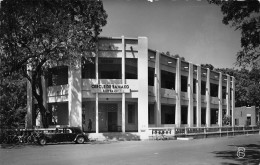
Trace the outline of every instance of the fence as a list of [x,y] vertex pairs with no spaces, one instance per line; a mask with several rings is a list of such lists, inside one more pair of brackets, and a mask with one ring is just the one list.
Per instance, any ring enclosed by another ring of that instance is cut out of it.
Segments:
[[149,135],[150,139],[169,139],[179,137],[194,137],[196,138],[203,137],[205,138],[211,136],[233,136],[241,134],[253,134],[260,133],[260,127],[258,126],[244,126],[228,127],[224,126],[226,127],[179,127],[162,127],[158,128],[158,127],[153,128],[149,128]]

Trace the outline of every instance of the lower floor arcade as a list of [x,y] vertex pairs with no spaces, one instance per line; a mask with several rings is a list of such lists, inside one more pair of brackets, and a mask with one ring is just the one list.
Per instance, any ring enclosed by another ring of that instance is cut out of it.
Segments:
[[[125,113],[122,110],[122,101],[114,99],[115,100],[107,98],[99,101],[98,104],[98,110],[96,110],[96,101],[93,99],[83,99],[82,104],[82,115],[81,119],[75,119],[82,121],[82,127],[83,131],[88,132],[98,133],[107,132],[138,132],[138,115],[142,115],[138,109],[138,98],[127,99],[124,106],[125,108]],[[176,121],[178,120],[182,121],[180,127],[189,127],[188,122],[190,116],[193,122],[193,127],[196,127],[198,122],[201,123],[201,127],[206,127],[207,115],[206,106],[204,108],[203,105],[199,111],[194,105],[193,109],[193,113],[189,112],[188,105],[181,105],[180,118],[181,119],[177,119],[176,110],[176,104],[161,104],[160,111],[158,112],[156,104],[152,102],[148,102],[148,111],[147,115],[148,119],[148,127],[152,128],[157,127],[176,127]],[[70,122],[69,120],[71,115],[69,111],[68,102],[47,103],[48,111],[48,122],[51,127],[64,126],[68,126]],[[226,110],[223,106],[222,115],[219,114],[219,109],[216,107],[210,109],[210,113],[208,117],[210,117],[210,127],[216,127],[221,126],[220,123],[223,120],[219,118],[226,116]],[[34,125],[40,126],[39,117],[35,117]],[[122,111],[124,113],[124,117],[122,114]],[[38,108],[35,106],[35,110]],[[123,126],[125,130],[122,129]],[[95,113],[98,112],[98,115]],[[196,114],[200,114],[199,116]]]

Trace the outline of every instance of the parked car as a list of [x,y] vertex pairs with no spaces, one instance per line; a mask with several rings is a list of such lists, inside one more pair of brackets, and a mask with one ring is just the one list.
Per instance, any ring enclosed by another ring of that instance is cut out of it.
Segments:
[[84,142],[88,141],[87,133],[86,135],[80,128],[76,127],[65,127],[63,128],[57,128],[54,130],[46,130],[41,133],[38,138],[38,141],[40,145],[44,145],[47,143],[51,143],[51,142],[55,143],[64,142],[74,142],[80,144],[84,143]]

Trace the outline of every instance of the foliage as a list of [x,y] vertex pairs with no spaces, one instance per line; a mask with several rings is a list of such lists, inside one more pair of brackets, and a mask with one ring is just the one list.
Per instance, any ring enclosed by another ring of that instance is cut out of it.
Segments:
[[104,9],[101,1],[91,0],[43,0],[39,1],[35,0],[4,0],[1,2],[0,15],[0,32],[1,54],[0,58],[1,62],[0,69],[3,71],[0,77],[5,77],[19,72],[30,81],[32,88],[33,95],[38,104],[42,118],[43,127],[48,127],[46,113],[46,109],[43,104],[43,99],[42,76],[44,76],[48,68],[60,65],[64,65],[77,66],[80,58],[87,56],[91,50],[95,50],[95,45],[97,41],[97,37],[103,29],[101,29],[106,23],[107,14]]
[[240,30],[241,32],[241,46],[242,50],[240,50],[237,54],[237,64],[241,66],[252,65],[256,64],[257,61],[259,64],[260,52],[260,17],[259,12],[260,8],[260,4],[259,0],[253,0],[237,1],[231,0],[227,1],[213,0],[208,0],[209,3],[212,3],[220,6],[222,12],[224,16],[222,22],[226,25],[230,25],[236,29],[234,30]]
[[179,54],[172,55],[168,50],[166,53],[162,52],[162,54],[172,57],[176,58],[180,58],[182,60],[180,61],[185,61],[185,58],[180,56],[179,55]]
[[15,75],[11,76],[10,76],[1,81],[0,88],[0,98],[1,102],[0,107],[0,124],[2,129],[6,128],[10,129],[19,127],[19,125],[24,124],[25,120],[26,110],[26,83],[25,79],[18,74]]
[[224,115],[223,119],[222,120],[222,124],[225,125],[230,125],[231,123],[231,121],[232,117],[228,115]]
[[260,92],[260,83],[259,85],[260,79],[260,69],[255,67],[254,67],[250,70],[246,70],[248,69],[243,68],[239,70],[224,68],[226,69],[217,69],[215,70],[220,71],[223,73],[228,74],[235,77],[235,98],[236,100],[235,105],[236,107],[245,106],[256,106],[256,107],[260,106],[260,96],[259,98]]
[[214,68],[214,66],[210,64],[202,64],[201,66],[206,68],[210,68],[210,70],[214,70],[218,72],[222,72],[223,74],[227,74],[235,77],[235,105],[236,107],[247,106],[254,106],[259,107],[260,105],[260,78],[260,69],[256,66],[252,67],[251,71],[245,68],[241,68],[240,70],[236,69],[226,68]]
[[201,64],[201,67],[205,68],[209,68],[210,70],[214,70],[214,66],[210,64]]

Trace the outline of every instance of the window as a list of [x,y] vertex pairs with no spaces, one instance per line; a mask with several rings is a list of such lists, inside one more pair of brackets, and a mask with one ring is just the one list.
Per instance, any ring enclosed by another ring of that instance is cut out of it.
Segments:
[[122,66],[121,63],[122,59],[120,58],[99,58],[99,64],[98,68],[99,72],[99,78],[102,79],[121,79],[122,77],[121,70]]
[[226,99],[226,86],[222,86],[222,99]]
[[206,82],[205,81],[201,81],[201,95],[206,95]]
[[188,106],[181,106],[181,124],[187,124],[188,114]]
[[168,72],[163,70],[161,70],[161,88],[171,89],[175,89],[175,73]]
[[239,125],[239,119],[235,119],[235,125]]
[[148,123],[151,124],[155,124],[154,117],[155,116],[154,113],[154,104],[149,104],[148,109]]
[[206,108],[201,108],[201,124],[205,125],[206,123]]
[[187,92],[188,82],[188,77],[184,76],[181,76],[181,91],[183,92]]
[[86,59],[82,59],[82,78],[85,79],[95,79],[96,75],[95,76],[96,71],[95,64],[95,58],[90,58]]
[[135,105],[133,104],[128,104],[128,123],[130,124],[134,124],[135,122]]
[[196,86],[197,80],[195,79],[193,79],[193,94],[196,94]]
[[154,86],[154,81],[155,69],[150,67],[148,67],[148,85],[150,86]]
[[50,68],[48,72],[48,86],[52,86],[63,85],[68,84],[68,67],[66,66],[59,66],[61,67]]
[[68,115],[69,117],[68,108],[68,102],[61,102],[57,103],[49,103],[48,106],[48,121],[49,125],[66,125],[70,124],[68,122]]
[[210,83],[210,93],[211,97],[218,97],[218,85],[216,84]]
[[211,124],[217,124],[218,122],[218,109],[211,109]]
[[197,112],[196,111],[196,107],[193,107],[193,124],[197,124],[197,114],[196,116]]
[[125,61],[125,78],[128,79],[136,79],[138,78],[137,65],[137,59],[135,58],[126,58]]
[[175,104],[174,106],[166,105],[162,105],[161,108],[161,124],[175,124]]

